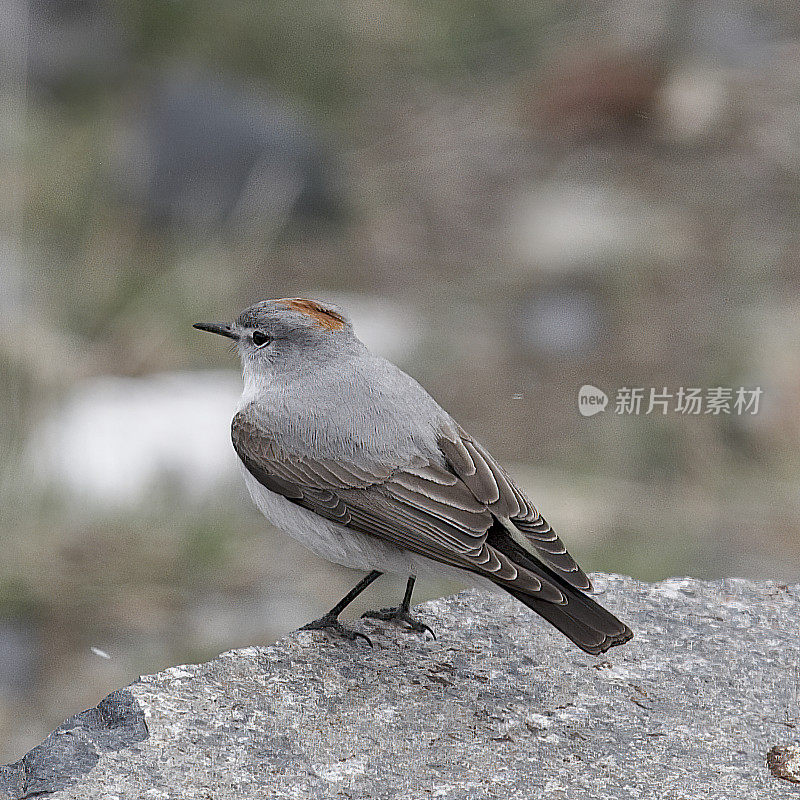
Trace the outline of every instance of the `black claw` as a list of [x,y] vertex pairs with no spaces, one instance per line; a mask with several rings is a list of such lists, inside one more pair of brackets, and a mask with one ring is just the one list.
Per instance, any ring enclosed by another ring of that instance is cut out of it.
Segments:
[[352,641],[359,638],[364,639],[373,648],[373,644],[370,638],[361,632],[347,628],[340,623],[335,616],[326,615],[303,626],[298,630],[318,630],[329,631],[341,637]]
[[404,623],[411,630],[424,633],[429,632],[435,641],[436,636],[433,630],[425,623],[415,618],[405,609],[401,607],[394,607],[392,608],[385,608],[378,611],[368,611],[362,614],[362,618],[373,618],[391,622]]

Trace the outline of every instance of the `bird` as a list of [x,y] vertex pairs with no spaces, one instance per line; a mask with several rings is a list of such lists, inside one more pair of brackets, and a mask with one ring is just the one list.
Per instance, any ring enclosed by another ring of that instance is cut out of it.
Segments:
[[322,630],[335,638],[372,640],[340,623],[339,614],[371,583],[386,572],[409,576],[400,605],[363,614],[424,633],[434,631],[410,613],[411,595],[418,575],[446,576],[468,584],[502,589],[543,618],[585,652],[597,655],[632,638],[632,630],[588,595],[593,585],[540,512],[497,461],[440,406],[417,381],[389,361],[371,352],[355,334],[351,321],[340,307],[320,300],[285,298],[258,302],[242,312],[233,323],[196,323],[193,327],[233,339],[242,362],[243,392],[231,424],[231,436],[252,501],[271,523],[324,559],[369,573],[327,613],[301,630]]

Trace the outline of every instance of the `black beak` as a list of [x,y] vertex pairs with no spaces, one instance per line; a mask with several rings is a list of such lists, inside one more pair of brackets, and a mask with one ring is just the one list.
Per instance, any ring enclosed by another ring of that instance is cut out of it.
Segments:
[[201,323],[203,322],[193,324],[194,328],[218,334],[236,340],[240,338],[238,333],[232,329],[230,325],[226,323]]

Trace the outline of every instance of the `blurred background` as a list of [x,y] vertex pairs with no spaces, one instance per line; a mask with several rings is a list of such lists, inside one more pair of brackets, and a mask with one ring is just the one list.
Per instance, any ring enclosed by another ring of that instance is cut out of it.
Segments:
[[[363,340],[415,377],[504,463],[541,508],[585,567],[655,580],[671,575],[799,580],[800,556],[800,6],[787,0],[447,0],[432,5],[400,0],[229,0],[6,0],[0,24],[0,449],[0,762],[16,760],[64,719],[138,676],[245,645],[269,643],[330,608],[361,576],[319,560],[271,529],[248,501],[229,442],[229,423],[240,389],[237,360],[223,341],[191,329],[196,320],[229,319],[258,299],[300,295],[332,300],[348,309]],[[613,394],[621,387],[762,387],[758,415],[615,415]],[[352,607],[355,613],[397,601],[404,578],[380,581]],[[577,392],[587,382],[607,391],[611,405],[591,419],[578,414]],[[455,591],[455,584],[420,582],[419,600]]]

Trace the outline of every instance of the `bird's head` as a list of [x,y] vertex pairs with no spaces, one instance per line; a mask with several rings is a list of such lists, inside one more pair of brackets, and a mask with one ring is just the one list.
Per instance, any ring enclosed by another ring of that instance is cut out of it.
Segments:
[[320,363],[364,348],[353,332],[351,323],[340,309],[332,304],[301,298],[285,298],[260,302],[243,311],[233,323],[195,323],[195,328],[219,334],[235,341],[246,378],[252,375],[265,378],[289,377],[300,372],[306,372]]

